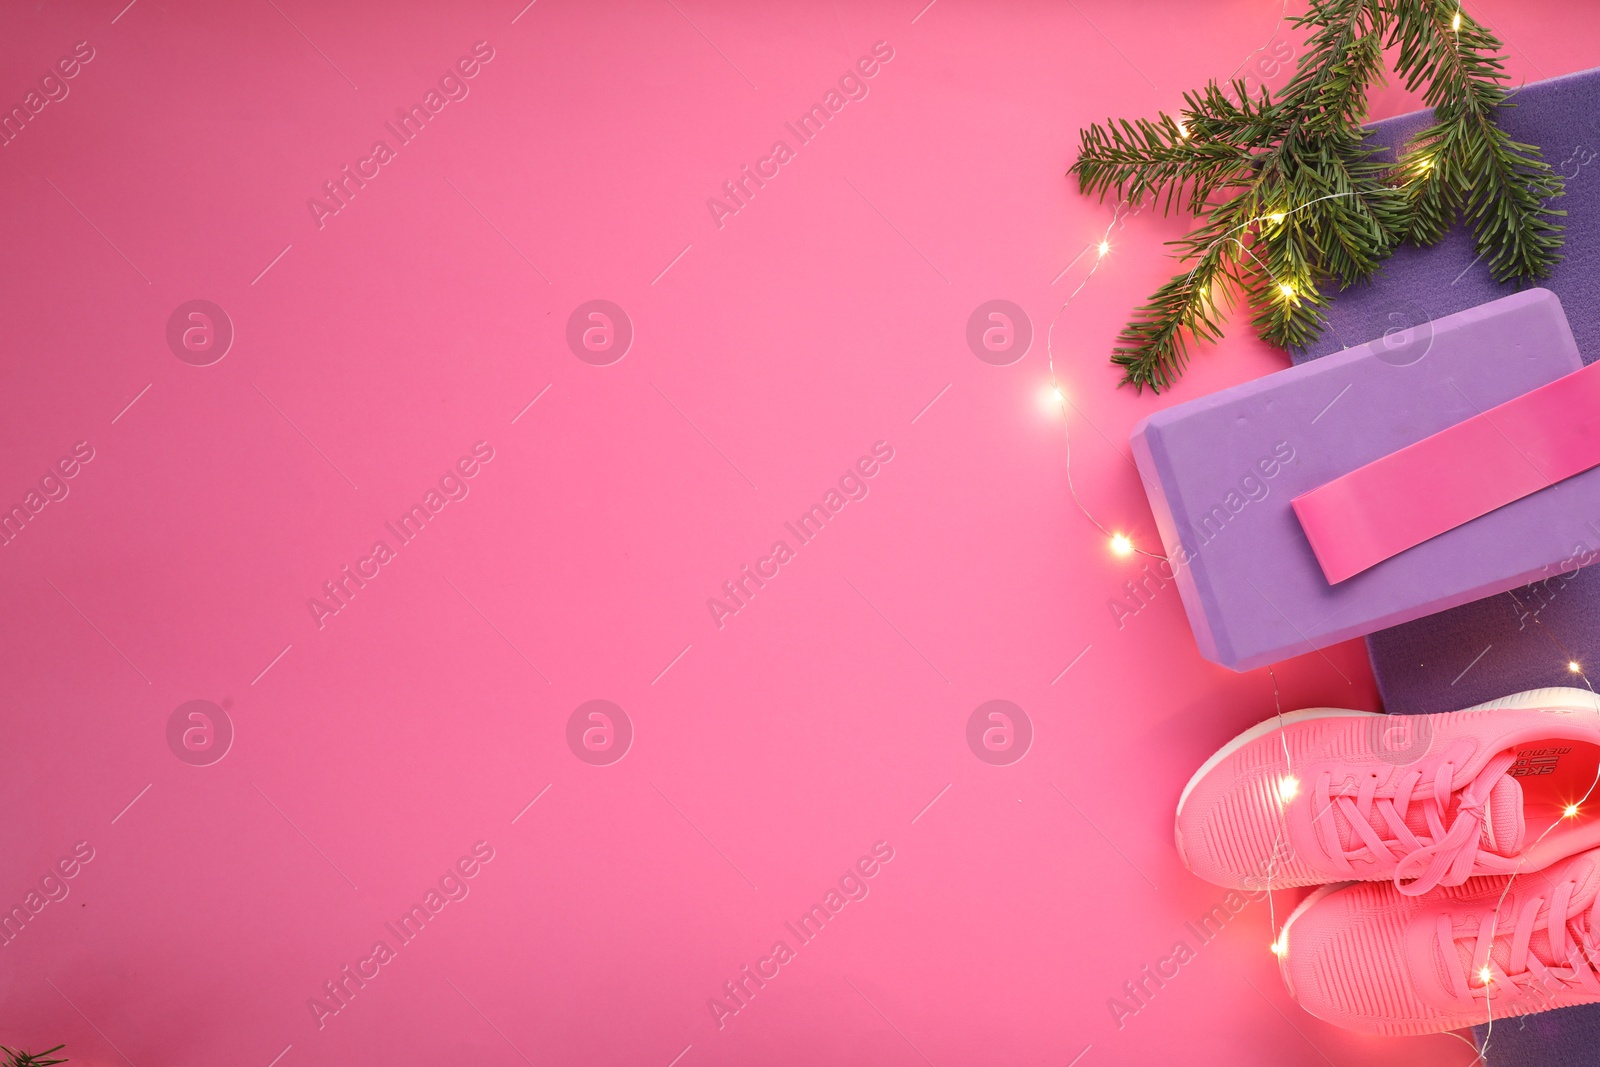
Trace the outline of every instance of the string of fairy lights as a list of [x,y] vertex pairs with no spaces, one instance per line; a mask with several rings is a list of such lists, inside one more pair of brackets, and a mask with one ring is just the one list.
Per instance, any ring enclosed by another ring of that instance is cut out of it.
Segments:
[[[1475,1063],[1486,1064],[1495,1022],[1492,985],[1504,975],[1495,973],[1492,949],[1500,924],[1502,909],[1526,862],[1526,858],[1508,878],[1491,915],[1489,936],[1490,954],[1474,974],[1485,997],[1485,1032],[1481,1047],[1454,1031],[1448,1034],[1468,1045],[1476,1054]],[[1269,947],[1273,955],[1282,958],[1288,951],[1287,926],[1278,926],[1272,883],[1279,861],[1288,844],[1282,825],[1269,858],[1264,881],[1269,913],[1269,929],[1274,935]],[[1278,780],[1276,790],[1281,804],[1286,806],[1300,793],[1301,783],[1293,771],[1277,678],[1272,668],[1266,669],[1272,680],[1275,712],[1278,722],[1278,735],[1283,748],[1285,772]],[[1568,801],[1562,808],[1561,818],[1553,822],[1530,844],[1523,848],[1524,857],[1534,852],[1539,844],[1567,820],[1576,819],[1600,786],[1600,765],[1597,765],[1595,777],[1581,796]],[[1534,613],[1529,613],[1514,592],[1508,590],[1507,594],[1523,617],[1532,617],[1541,634],[1550,640],[1563,655],[1570,657],[1571,653]],[[1590,693],[1596,692],[1576,659],[1567,658],[1567,670],[1580,678]],[[1313,822],[1324,813],[1313,812]]]
[[[1066,408],[1079,409],[1069,400],[1056,374],[1053,347],[1053,331],[1063,312],[1099,269],[1110,251],[1109,236],[1127,205],[1123,202],[1096,247],[1097,259],[1085,277],[1062,304],[1048,328],[1046,349],[1052,395],[1060,403],[1066,443],[1066,478],[1070,495],[1082,515],[1106,537],[1112,555],[1124,558],[1137,554],[1168,563],[1168,557],[1138,547],[1127,534],[1105,526],[1087,509],[1078,493],[1072,477],[1070,429],[1067,425]],[[1475,976],[1485,998],[1485,1028],[1482,1046],[1456,1033],[1449,1034],[1474,1049],[1477,1063],[1486,1064],[1494,1027],[1493,986],[1502,976],[1495,973],[1492,957],[1481,965]],[[1269,907],[1270,952],[1281,958],[1287,951],[1285,931],[1278,926],[1273,880],[1286,843],[1281,836],[1269,858],[1264,887]],[[1276,785],[1281,804],[1286,805],[1298,795],[1302,784],[1293,772],[1276,675],[1268,668],[1273,682],[1274,700],[1286,769]],[[1531,851],[1566,820],[1576,819],[1600,786],[1600,765],[1587,791],[1564,807],[1561,820],[1551,823],[1523,853]],[[1557,647],[1568,673],[1580,680],[1591,693],[1595,691],[1579,660],[1545,626],[1536,613],[1530,613],[1540,632]],[[1520,866],[1508,879],[1492,915],[1489,942],[1492,946],[1504,903],[1521,872]],[[1281,222],[1289,212],[1271,214],[1258,221]],[[1282,283],[1279,290],[1287,297],[1293,296],[1293,287]],[[1521,610],[1522,604],[1513,591],[1506,593]],[[1289,210],[1302,210],[1313,202]],[[1230,236],[1218,240],[1238,240]]]
[[[1125,213],[1131,205],[1125,198],[1114,209],[1111,221],[1095,246],[1096,257],[1089,271],[1059,306],[1047,329],[1046,351],[1051,394],[1060,405],[1066,437],[1066,479],[1071,497],[1082,515],[1106,537],[1113,555],[1126,558],[1136,554],[1169,563],[1166,556],[1139,548],[1127,533],[1110,529],[1098,520],[1082,502],[1072,477],[1070,429],[1064,417],[1068,406],[1083,417],[1062,386],[1056,371],[1053,346],[1054,329],[1061,316],[1099,270],[1111,250],[1110,236],[1130,215]],[[1298,298],[1300,290],[1296,279],[1278,277],[1237,234],[1252,227],[1267,224],[1279,227],[1292,215],[1326,201],[1360,195],[1352,190],[1318,197],[1304,203],[1256,216],[1214,239],[1196,258],[1196,267],[1190,271],[1187,280],[1191,281],[1206,255],[1219,244],[1232,243],[1268,277],[1282,299],[1292,301]],[[1287,0],[1283,0],[1277,21],[1267,40],[1243,59],[1230,76],[1229,81],[1253,58],[1272,44],[1286,19]],[[1424,153],[1414,153],[1400,164],[1401,168],[1410,169],[1413,177],[1426,178],[1434,161]],[[1459,3],[1452,19],[1452,31],[1459,35],[1463,14]],[[1180,119],[1176,124],[1181,139],[1187,139],[1187,125]],[[1201,298],[1213,304],[1217,294],[1209,288]]]
[[[1058,306],[1045,335],[1050,394],[1059,406],[1066,451],[1065,474],[1069,494],[1079,512],[1105,537],[1112,556],[1126,558],[1138,555],[1170,564],[1167,556],[1139,547],[1127,532],[1106,526],[1084,505],[1073,478],[1069,408],[1092,427],[1092,423],[1072,401],[1057,372],[1054,348],[1054,330],[1065,312],[1102,267],[1112,250],[1110,235],[1130,217],[1128,200],[1120,201],[1095,247],[1095,259],[1086,275]],[[1490,954],[1474,975],[1485,999],[1485,1028],[1482,1046],[1454,1032],[1449,1035],[1468,1045],[1476,1055],[1475,1063],[1486,1063],[1494,1027],[1494,984],[1507,977],[1503,971],[1497,974],[1492,949],[1501,921],[1501,910],[1522,870],[1520,865],[1507,880],[1491,916]],[[1282,300],[1297,300],[1299,290],[1294,279],[1277,277],[1237,234],[1253,226],[1283,224],[1289,216],[1325,200],[1359,194],[1348,192],[1325,196],[1253,218],[1215,240],[1205,251],[1224,241],[1232,242],[1271,280]],[[1285,806],[1299,794],[1302,784],[1293,771],[1277,677],[1269,666],[1279,736],[1284,756],[1284,772],[1277,784],[1278,799]],[[1286,841],[1280,836],[1268,861],[1265,882],[1272,955],[1282,957],[1287,952],[1286,929],[1279,927],[1272,885]],[[1514,591],[1506,594],[1560,653],[1568,673],[1579,679],[1592,695],[1595,691],[1580,662],[1545,625],[1536,612],[1527,612]],[[1564,806],[1560,818],[1550,824],[1523,852],[1524,857],[1563,823],[1578,818],[1600,787],[1599,765],[1587,791]],[[1434,161],[1419,152],[1401,163],[1419,177],[1426,177]],[[1269,40],[1243,60],[1233,74],[1272,43],[1283,24],[1288,6],[1286,0]],[[1464,15],[1459,3],[1450,27],[1459,36]],[[1184,123],[1178,122],[1179,137],[1188,137]],[[1216,297],[1209,290],[1202,298],[1210,301]]]
[[[1051,395],[1060,406],[1066,449],[1065,476],[1070,496],[1081,514],[1104,535],[1113,554],[1125,558],[1136,554],[1169,563],[1167,556],[1140,548],[1126,532],[1111,529],[1097,519],[1082,501],[1073,478],[1070,427],[1065,411],[1069,407],[1088,423],[1093,425],[1071,400],[1057,373],[1053,341],[1054,331],[1063,314],[1098,271],[1111,251],[1110,234],[1129,216],[1124,214],[1130,205],[1123,199],[1114,210],[1111,221],[1095,246],[1096,258],[1085,276],[1063,301],[1049,323],[1046,336],[1046,356]],[[1351,191],[1319,197],[1301,204],[1250,219],[1212,241],[1201,254],[1201,258],[1218,244],[1233,243],[1267,275],[1284,299],[1295,299],[1299,291],[1291,280],[1280,280],[1247,244],[1234,235],[1250,227],[1266,223],[1280,225],[1292,215],[1328,200],[1360,195]],[[1209,301],[1215,299],[1215,293],[1208,292],[1204,297]]]

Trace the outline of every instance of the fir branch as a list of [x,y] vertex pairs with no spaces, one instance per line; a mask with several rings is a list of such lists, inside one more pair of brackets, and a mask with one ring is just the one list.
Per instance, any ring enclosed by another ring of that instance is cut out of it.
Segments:
[[1190,133],[1172,116],[1162,112],[1156,120],[1108,121],[1106,128],[1095,123],[1081,131],[1079,157],[1072,170],[1079,177],[1080,191],[1086,194],[1098,193],[1102,201],[1110,191],[1133,204],[1158,200],[1165,191],[1167,201],[1163,210],[1168,212],[1185,189],[1189,189],[1189,211],[1197,210],[1220,185],[1249,167],[1249,152],[1215,139],[1190,143]]
[[65,1047],[63,1043],[40,1053],[27,1053],[4,1046],[0,1046],[0,1053],[6,1057],[3,1067],[44,1067],[68,1062],[66,1058],[47,1058]]
[[1125,368],[1123,382],[1141,389],[1146,386],[1156,392],[1173,384],[1187,365],[1191,340],[1216,341],[1222,336],[1219,307],[1226,295],[1225,283],[1233,276],[1236,256],[1243,246],[1239,238],[1227,232],[1233,215],[1220,212],[1198,232],[1177,242],[1195,262],[1193,268],[1163,284],[1123,329],[1111,361]]
[[1514,141],[1492,119],[1497,108],[1508,106],[1500,40],[1448,0],[1390,0],[1396,8],[1391,44],[1399,44],[1397,67],[1408,90],[1427,82],[1424,101],[1435,110],[1436,123],[1413,140],[1413,149],[1422,159],[1411,171],[1411,185],[1444,187],[1415,192],[1411,200],[1421,216],[1411,232],[1437,240],[1459,214],[1473,225],[1478,253],[1485,259],[1496,282],[1545,279],[1559,260],[1563,227],[1553,219],[1566,213],[1545,206],[1564,192],[1563,181],[1542,158],[1538,147]]
[[1382,80],[1382,42],[1387,16],[1378,0],[1314,0],[1307,12],[1289,20],[1297,27],[1314,26],[1294,76],[1282,95],[1297,102],[1315,129],[1334,133],[1365,121],[1369,86]]
[[1255,310],[1252,321],[1263,340],[1284,347],[1300,345],[1315,337],[1323,325],[1323,310],[1329,305],[1318,286],[1320,270],[1316,265],[1317,247],[1308,228],[1294,224],[1290,216],[1283,223],[1269,224],[1266,235],[1250,247],[1250,269],[1241,272],[1242,289]]
[[1234,99],[1230,98],[1226,90],[1214,81],[1208,83],[1200,92],[1185,92],[1185,111],[1187,130],[1196,146],[1221,143],[1242,151],[1269,141],[1281,126],[1279,109],[1266,88],[1257,99],[1250,98],[1244,81],[1236,79],[1230,83]]
[[[1310,10],[1290,21],[1311,31],[1293,77],[1276,97],[1265,89],[1252,98],[1241,80],[1186,93],[1182,117],[1113,121],[1083,129],[1074,173],[1084,194],[1109,195],[1202,216],[1200,226],[1173,245],[1188,270],[1161,286],[1120,334],[1112,359],[1124,369],[1123,383],[1158,391],[1174,383],[1187,364],[1193,341],[1215,341],[1222,335],[1219,302],[1230,288],[1253,306],[1252,323],[1263,340],[1299,348],[1314,340],[1324,325],[1328,289],[1368,279],[1402,239],[1430,244],[1463,216],[1474,225],[1479,249],[1497,280],[1543,278],[1558,260],[1562,234],[1548,203],[1563,187],[1535,147],[1513,141],[1492,120],[1506,101],[1499,41],[1445,0],[1310,0]],[[1378,161],[1364,131],[1370,88],[1383,80],[1385,46],[1398,46],[1398,71],[1409,90],[1424,84],[1438,123],[1417,138],[1417,149],[1396,165]]]

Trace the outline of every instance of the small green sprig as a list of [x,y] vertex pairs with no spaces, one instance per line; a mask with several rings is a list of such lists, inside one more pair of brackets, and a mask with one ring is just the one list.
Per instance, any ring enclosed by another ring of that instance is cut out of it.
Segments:
[[6,1058],[3,1067],[45,1067],[68,1062],[66,1058],[48,1058],[65,1047],[63,1043],[39,1053],[30,1053],[14,1050],[0,1044],[0,1053]]
[[[1311,344],[1325,324],[1326,290],[1369,279],[1402,240],[1425,245],[1439,240],[1460,217],[1472,226],[1480,252],[1496,281],[1526,283],[1547,277],[1560,258],[1562,228],[1548,202],[1562,194],[1562,183],[1534,146],[1514,141],[1494,123],[1495,110],[1508,104],[1500,41],[1449,0],[1312,0],[1307,12],[1289,21],[1310,30],[1294,76],[1276,96],[1264,88],[1253,98],[1241,80],[1187,93],[1181,115],[1094,124],[1082,131],[1075,173],[1081,192],[1190,213],[1202,220],[1197,229],[1172,245],[1189,270],[1162,285],[1122,331],[1111,359],[1124,368],[1123,384],[1158,391],[1173,384],[1188,364],[1190,343],[1221,338],[1224,303],[1241,302],[1253,308],[1252,325],[1265,341],[1289,348]],[[1394,165],[1378,161],[1363,132],[1370,88],[1385,79],[1384,50],[1395,49],[1396,71],[1409,91],[1422,86],[1435,120]]]

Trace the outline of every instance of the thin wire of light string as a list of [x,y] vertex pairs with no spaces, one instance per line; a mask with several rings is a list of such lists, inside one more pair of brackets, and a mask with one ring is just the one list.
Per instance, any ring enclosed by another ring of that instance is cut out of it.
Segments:
[[[1531,617],[1538,628],[1567,658],[1568,672],[1577,674],[1591,694],[1596,691],[1579,663],[1538,617],[1537,613],[1531,613]],[[1481,1047],[1473,1046],[1478,1053],[1478,1062],[1487,1064],[1487,1053],[1491,1043],[1494,1027],[1493,999],[1489,992],[1489,985],[1494,981],[1492,977],[1484,983],[1486,1017],[1483,1043]],[[1491,945],[1500,924],[1501,910],[1516,880],[1522,872],[1522,862],[1508,879],[1492,913],[1490,940]],[[1570,808],[1577,812],[1600,788],[1600,765],[1597,765],[1596,775],[1586,791]],[[1524,857],[1535,848],[1562,823],[1558,820],[1544,830],[1535,841],[1523,849]],[[1511,590],[1506,593],[1520,611],[1526,611],[1521,601]],[[1591,928],[1589,935],[1592,941],[1594,932]],[[1577,671],[1572,671],[1573,665],[1578,665]]]
[[[1082,515],[1105,536],[1113,541],[1126,535],[1115,533],[1096,518],[1083,502],[1076,488],[1073,476],[1070,426],[1066,408],[1070,406],[1077,411],[1061,386],[1056,371],[1053,348],[1053,332],[1062,315],[1097,272],[1109,253],[1109,236],[1127,217],[1122,213],[1131,205],[1124,198],[1114,209],[1112,217],[1095,249],[1097,256],[1088,273],[1068,295],[1057,310],[1047,327],[1046,348],[1048,372],[1052,390],[1060,405],[1066,450],[1065,475],[1070,496]],[[1133,552],[1166,563],[1166,556],[1140,548],[1129,540]]]
[[[1084,518],[1116,545],[1126,543],[1131,552],[1165,563],[1170,562],[1165,555],[1141,548],[1128,537],[1105,526],[1086,506],[1077,490],[1073,476],[1070,428],[1067,418],[1067,406],[1077,409],[1061,386],[1055,367],[1053,344],[1054,330],[1062,315],[1097,272],[1109,251],[1109,239],[1112,231],[1120,227],[1128,216],[1123,212],[1132,205],[1127,199],[1121,199],[1097,246],[1097,257],[1090,270],[1060,305],[1047,327],[1046,350],[1050,386],[1059,403],[1063,422],[1066,453],[1065,474],[1069,495]],[[1246,64],[1273,43],[1286,20],[1288,0],[1283,0],[1278,17],[1266,41],[1244,57],[1229,76],[1230,82]],[[1202,254],[1201,258],[1220,241],[1232,239],[1232,234],[1251,225],[1271,220],[1274,216],[1268,215],[1248,221],[1212,242]],[[1325,196],[1291,208],[1283,213],[1284,217],[1324,200],[1360,194],[1348,192]],[[1275,285],[1282,285],[1272,271],[1242,243],[1235,240],[1240,248],[1251,256]],[[1199,263],[1187,277],[1191,281]]]
[[[1126,217],[1122,213],[1130,204],[1125,198],[1118,204],[1098,246],[1099,254],[1095,263],[1058,309],[1047,330],[1046,350],[1051,386],[1060,404],[1064,427],[1067,423],[1066,408],[1070,403],[1060,385],[1055,368],[1053,346],[1053,331],[1061,316],[1098,270],[1109,250],[1109,234]],[[1201,259],[1221,242],[1232,242],[1275,284],[1282,285],[1273,271],[1245,242],[1233,235],[1252,225],[1269,221],[1280,225],[1292,214],[1327,200],[1360,195],[1353,191],[1322,196],[1282,212],[1254,218],[1217,237],[1201,253]],[[1084,505],[1072,479],[1070,426],[1064,433],[1066,440],[1066,475],[1069,491],[1075,504],[1086,519],[1102,533],[1113,540],[1127,535],[1116,534],[1097,519]],[[1272,885],[1285,841],[1280,834],[1269,859],[1265,880],[1269,911],[1269,929],[1273,932],[1273,945],[1278,946],[1281,933],[1277,927]],[[1285,762],[1285,778],[1294,779],[1282,710],[1280,693],[1275,673],[1269,670],[1273,683],[1275,707]],[[1133,552],[1168,563],[1168,557],[1130,545]],[[1185,280],[1191,280],[1198,269],[1197,263]]]
[[1228,77],[1229,83],[1233,80],[1248,62],[1272,44],[1282,26],[1286,16],[1288,0],[1283,0],[1278,19],[1274,26],[1271,34],[1264,43],[1246,56]]
[[[1267,867],[1266,889],[1269,912],[1269,930],[1272,934],[1272,944],[1275,955],[1281,952],[1280,932],[1277,926],[1275,903],[1272,893],[1272,882],[1276,871],[1278,859],[1286,840],[1286,827],[1280,821],[1280,831]],[[1282,745],[1287,776],[1293,778],[1292,765],[1283,716],[1278,679],[1270,666],[1266,669],[1272,681],[1275,712],[1278,723],[1280,741]]]
[[[1118,548],[1119,554],[1135,553],[1162,562],[1171,562],[1165,555],[1141,548],[1124,534],[1115,532],[1099,521],[1083,502],[1077,490],[1072,472],[1070,427],[1067,423],[1067,406],[1077,410],[1061,385],[1055,368],[1053,342],[1054,330],[1062,315],[1097,272],[1109,251],[1109,238],[1113,229],[1120,227],[1127,217],[1123,212],[1131,205],[1127,199],[1121,199],[1097,247],[1097,258],[1089,271],[1058,308],[1047,329],[1046,348],[1050,385],[1059,403],[1063,421],[1066,452],[1066,479],[1069,493],[1081,514],[1116,546],[1125,545],[1128,551]],[[1294,280],[1285,283],[1247,246],[1233,235],[1254,225],[1270,222],[1280,226],[1290,216],[1324,201],[1362,195],[1356,190],[1322,196],[1287,209],[1250,219],[1216,238],[1201,251],[1194,266],[1186,277],[1186,284],[1192,281],[1206,255],[1220,243],[1230,240],[1251,258],[1288,301],[1297,298]],[[1271,33],[1263,44],[1245,56],[1229,77],[1230,81],[1253,58],[1273,43],[1286,18],[1288,0],[1284,0]],[[1209,288],[1203,298],[1215,304],[1216,294]],[[1458,6],[1457,33],[1460,11]]]
[[[1273,933],[1272,944],[1275,956],[1283,951],[1282,932],[1277,926],[1271,884],[1280,858],[1287,846],[1286,823],[1280,820],[1279,834],[1274,846],[1272,857],[1269,861],[1266,882],[1269,906],[1269,930]],[[1291,754],[1287,743],[1286,724],[1283,713],[1278,681],[1274,670],[1269,666],[1267,671],[1272,681],[1275,712],[1278,724],[1278,733],[1285,761],[1285,779],[1295,782],[1298,792],[1298,781],[1293,772]],[[1313,812],[1313,821],[1322,816],[1324,809]]]
[[[1273,944],[1277,946],[1279,934],[1277,927],[1275,903],[1272,886],[1285,840],[1280,833],[1268,863],[1265,879],[1265,888],[1269,911],[1269,930],[1273,935]],[[1273,43],[1283,25],[1287,11],[1287,0],[1283,0],[1277,20],[1267,40],[1243,59],[1229,76],[1227,80],[1231,82],[1251,59],[1258,55]],[[1290,768],[1291,762],[1284,725],[1279,685],[1274,671],[1268,666],[1268,674],[1272,681],[1275,711],[1278,721],[1286,768]],[[1189,281],[1193,278],[1194,271],[1190,270]]]
[[[1577,671],[1571,670],[1578,662],[1535,613],[1528,613],[1513,591],[1506,594],[1521,612],[1530,615],[1543,636],[1550,640],[1565,657],[1569,672],[1577,674],[1591,694],[1595,693],[1594,687],[1579,664]],[[1476,1063],[1486,1064],[1494,1027],[1493,999],[1488,992],[1489,983],[1485,983],[1486,1030],[1482,1047],[1454,1032],[1450,1035],[1468,1044],[1477,1055]],[[1276,676],[1269,666],[1268,672],[1273,682],[1273,691],[1280,743],[1283,748],[1286,778],[1294,781],[1294,776]],[[1268,866],[1267,885],[1269,908],[1269,927],[1274,935],[1272,943],[1276,952],[1282,951],[1281,934],[1276,925],[1275,910],[1271,895],[1271,883],[1283,839],[1281,833]],[[1490,939],[1491,945],[1500,922],[1501,909],[1522,869],[1520,865],[1508,878],[1491,916]],[[1597,764],[1595,777],[1584,794],[1570,806],[1575,810],[1581,810],[1600,788],[1600,764]],[[1536,840],[1524,847],[1524,856],[1535,848],[1562,823],[1558,820],[1544,830]]]
[[[1067,407],[1082,415],[1068,397],[1057,374],[1053,342],[1054,331],[1063,314],[1099,270],[1110,251],[1109,237],[1129,216],[1123,213],[1132,205],[1124,198],[1117,204],[1112,217],[1096,247],[1097,257],[1087,274],[1068,295],[1058,308],[1047,327],[1046,344],[1047,365],[1051,388],[1060,406],[1066,451],[1065,474],[1069,494],[1083,517],[1115,544],[1125,538],[1131,552],[1162,562],[1170,563],[1167,556],[1141,548],[1124,534],[1113,531],[1099,520],[1084,503],[1076,487],[1072,469],[1071,435]],[[1232,242],[1259,267],[1266,276],[1285,293],[1285,299],[1293,299],[1292,287],[1286,289],[1272,270],[1250,247],[1233,235],[1249,226],[1269,221],[1281,225],[1291,215],[1327,200],[1361,195],[1352,191],[1322,196],[1284,211],[1254,218],[1215,238],[1200,254],[1201,259],[1220,243]],[[1198,261],[1185,280],[1191,282],[1199,266]],[[1208,292],[1206,299],[1214,303],[1216,294]]]

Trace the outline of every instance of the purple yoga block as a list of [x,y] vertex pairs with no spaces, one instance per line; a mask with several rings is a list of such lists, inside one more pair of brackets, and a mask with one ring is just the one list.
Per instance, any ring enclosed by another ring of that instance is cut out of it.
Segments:
[[1493,406],[1581,368],[1582,362],[1557,296],[1533,288],[1153,414],[1134,428],[1131,442],[1166,551],[1177,586],[1203,656],[1235,670],[1248,670],[1527,584],[1569,568],[1572,557],[1595,538],[1586,521],[1600,514],[1600,467],[1470,521],[1333,586],[1327,582],[1290,505],[1291,498]]

